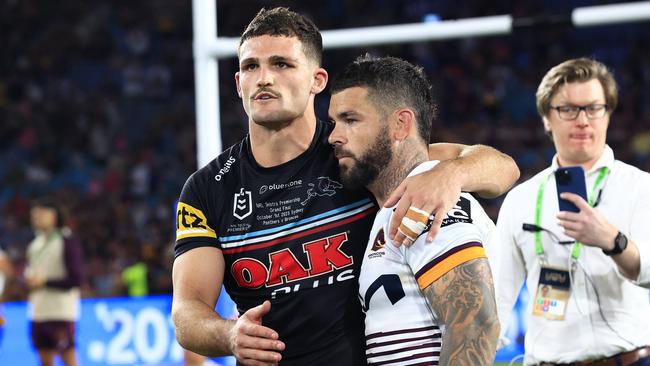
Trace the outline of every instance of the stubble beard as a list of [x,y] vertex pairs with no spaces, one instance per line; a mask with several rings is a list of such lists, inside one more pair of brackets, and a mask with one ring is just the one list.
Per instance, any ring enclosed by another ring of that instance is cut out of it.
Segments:
[[368,186],[374,183],[381,171],[385,169],[390,163],[393,157],[387,126],[384,126],[373,143],[371,148],[365,152],[359,158],[353,157],[355,164],[348,168],[341,168],[341,179],[343,184],[350,189],[357,189]]

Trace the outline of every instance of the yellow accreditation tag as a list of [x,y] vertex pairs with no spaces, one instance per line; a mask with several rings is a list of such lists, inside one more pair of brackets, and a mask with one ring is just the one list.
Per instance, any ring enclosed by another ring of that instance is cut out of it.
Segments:
[[533,315],[545,318],[549,320],[564,320],[568,301],[570,294],[570,276],[567,270],[548,267],[542,267],[541,270],[533,306]]

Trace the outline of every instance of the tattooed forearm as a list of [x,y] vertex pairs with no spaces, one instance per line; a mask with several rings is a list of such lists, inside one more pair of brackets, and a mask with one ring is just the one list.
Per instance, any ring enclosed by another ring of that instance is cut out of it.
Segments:
[[425,289],[424,293],[431,307],[439,322],[445,326],[443,337],[439,365],[491,365],[494,359],[500,328],[498,320],[494,293],[493,280],[487,259],[479,258],[465,263],[453,269]]

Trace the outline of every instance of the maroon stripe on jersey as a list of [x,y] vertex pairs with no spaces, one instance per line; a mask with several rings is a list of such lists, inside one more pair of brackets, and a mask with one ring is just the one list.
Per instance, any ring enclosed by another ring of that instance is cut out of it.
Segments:
[[418,345],[396,349],[375,353],[367,353],[367,358],[384,356],[392,354],[396,354],[407,351],[425,348],[441,347],[441,342],[428,342],[430,343],[425,343]]
[[375,212],[373,208],[342,220],[338,221],[322,226],[314,228],[310,230],[300,232],[284,237],[278,238],[273,240],[252,245],[248,245],[240,247],[227,249],[222,250],[223,254],[231,254],[244,252],[268,247],[307,236],[316,233],[357,221]]
[[367,350],[372,348],[385,346],[397,344],[402,343],[410,342],[435,338],[441,338],[441,334],[435,334],[433,335],[429,335],[418,337],[409,338],[380,342],[368,344],[367,343],[366,348]]
[[[399,334],[404,334],[432,330],[438,331],[441,329],[437,326],[428,326],[426,327],[403,329],[386,332],[380,332],[366,335],[366,340],[369,340],[373,338],[381,337]],[[433,337],[439,338],[441,334],[438,334]]]
[[[416,360],[425,357],[439,357],[441,352],[427,352],[425,353],[415,354],[410,356],[396,359],[379,362],[368,362],[368,365],[374,365],[378,366],[390,364],[395,364],[404,365],[403,361]],[[426,362],[420,363],[414,365],[433,365],[434,363],[430,362]],[[436,363],[437,365],[437,361],[433,361]]]
[[454,254],[462,250],[472,247],[482,247],[482,244],[478,242],[469,242],[456,247],[451,249],[439,257],[428,263],[415,274],[415,278],[418,278],[442,261]]

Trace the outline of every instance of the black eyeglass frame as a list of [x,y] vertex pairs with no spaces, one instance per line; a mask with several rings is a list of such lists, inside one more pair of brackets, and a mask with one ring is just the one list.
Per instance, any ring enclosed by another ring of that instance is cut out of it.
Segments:
[[[577,119],[581,111],[584,111],[588,119],[594,119],[603,118],[609,110],[608,104],[588,104],[590,105],[578,106],[572,105],[550,106],[550,109],[555,110],[558,114],[559,118],[563,120],[570,121]],[[565,118],[567,113],[575,113],[575,116],[571,118]],[[566,111],[562,111],[563,108],[574,108],[573,112]],[[589,115],[597,112],[598,114],[602,113],[602,115]],[[597,107],[598,109],[595,111],[592,109]],[[565,117],[562,115],[565,114]]]

